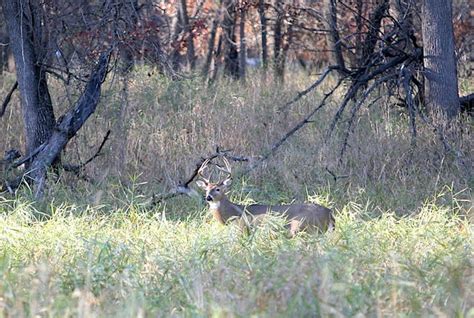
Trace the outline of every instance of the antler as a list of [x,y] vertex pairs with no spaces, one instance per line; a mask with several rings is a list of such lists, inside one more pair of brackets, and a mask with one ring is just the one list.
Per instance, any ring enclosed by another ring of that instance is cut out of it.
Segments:
[[227,174],[227,178],[229,178],[229,180],[232,176],[231,167],[229,162],[225,156],[222,156],[222,158],[226,167],[224,168],[216,164],[216,167],[221,171]]
[[202,163],[198,171],[198,173],[199,177],[203,179],[206,183],[210,183],[210,178],[206,178],[203,173],[208,166],[208,164],[210,160],[210,158],[208,158]]

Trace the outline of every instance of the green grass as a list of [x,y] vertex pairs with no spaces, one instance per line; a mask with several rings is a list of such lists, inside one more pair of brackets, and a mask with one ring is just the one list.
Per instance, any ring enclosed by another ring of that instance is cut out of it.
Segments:
[[377,218],[370,217],[372,207],[351,202],[336,212],[337,227],[334,232],[323,235],[303,233],[290,240],[278,222],[269,222],[245,237],[235,226],[224,227],[211,220],[197,203],[190,208],[195,215],[186,219],[166,219],[165,209],[147,210],[137,201],[120,207],[102,206],[93,207],[54,203],[42,206],[40,210],[23,199],[3,200],[0,205],[0,316],[121,316],[242,316],[369,316],[400,315],[404,316],[439,315],[472,317],[474,313],[473,239],[472,226],[449,205],[438,204],[439,196],[426,201],[412,217],[399,218],[388,212]]

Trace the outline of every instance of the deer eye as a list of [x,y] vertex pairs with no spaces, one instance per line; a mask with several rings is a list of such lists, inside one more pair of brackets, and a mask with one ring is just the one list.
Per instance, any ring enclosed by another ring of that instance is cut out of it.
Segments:
[[216,192],[220,192],[220,188],[216,188]]

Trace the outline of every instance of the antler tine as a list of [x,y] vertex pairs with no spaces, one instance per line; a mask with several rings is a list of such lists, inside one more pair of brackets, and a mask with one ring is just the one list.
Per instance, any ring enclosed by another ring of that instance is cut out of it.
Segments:
[[203,173],[207,167],[210,160],[209,158],[202,163],[198,171],[198,175],[207,183],[211,182],[210,181],[210,178],[206,178]]
[[227,174],[228,176],[226,177],[231,178],[232,175],[230,163],[229,162],[225,156],[222,156],[222,158],[226,167],[227,168],[220,167],[222,166],[216,165],[216,166],[219,170]]

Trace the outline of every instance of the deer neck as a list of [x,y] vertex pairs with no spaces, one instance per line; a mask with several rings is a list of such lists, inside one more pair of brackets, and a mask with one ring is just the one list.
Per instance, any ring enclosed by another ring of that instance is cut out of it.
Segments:
[[234,217],[240,217],[242,213],[242,209],[237,205],[228,200],[226,197],[217,202],[209,202],[210,210],[216,220],[223,224],[227,223],[228,220]]

